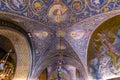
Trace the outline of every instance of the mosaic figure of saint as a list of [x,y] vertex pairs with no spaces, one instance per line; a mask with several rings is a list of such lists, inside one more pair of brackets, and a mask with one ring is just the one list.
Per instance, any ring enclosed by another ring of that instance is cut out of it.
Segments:
[[59,2],[55,3],[50,7],[48,14],[48,16],[54,19],[54,21],[59,23],[63,21],[63,17],[67,10],[67,8],[63,3]]
[[[112,74],[116,74],[120,72],[120,61],[119,63],[120,59],[120,55],[119,57],[120,53],[119,47],[120,49],[119,45],[120,47],[120,36],[119,38],[120,34],[120,30],[118,30],[116,39],[115,40],[113,43],[111,43],[108,36],[106,35],[108,34],[102,33],[98,33],[98,35],[102,38],[98,41],[100,41],[102,45],[101,47],[104,47],[104,51],[103,48],[100,52],[101,55],[104,55],[100,58],[102,59],[99,59],[100,63],[99,66],[100,64],[99,71],[100,73],[108,75],[114,73]],[[107,71],[109,74],[106,74]],[[109,70],[106,69],[110,68],[109,69]]]
[[[114,67],[116,67],[117,70],[120,70],[120,63],[118,62],[120,53],[119,49],[117,49],[120,45],[119,41],[120,43],[119,39],[120,40],[119,36],[120,36],[119,32],[120,34],[120,30],[118,30],[117,36],[115,40],[114,44],[110,42],[108,36],[105,34],[98,34],[100,35],[102,39],[101,38],[102,42],[101,40],[103,46],[106,47],[107,54],[111,57],[112,63]],[[116,43],[117,43],[117,44],[116,45]],[[114,46],[113,47],[113,45],[114,45]],[[119,46],[118,47],[118,45],[119,45]]]
[[55,15],[55,18],[54,18],[56,22],[61,22],[62,20],[62,16],[66,11],[66,7],[61,5],[57,5],[56,7],[58,7],[58,8],[54,10],[53,14]]
[[100,0],[94,0],[94,3],[98,5],[100,4]]
[[78,10],[81,8],[81,3],[79,2],[75,2],[74,4],[73,2],[72,8],[77,11]]
[[[109,52],[109,54],[112,57],[113,64],[119,72],[120,71],[120,62],[119,61],[120,61],[120,29],[118,29],[117,35],[115,40],[113,44],[113,46],[117,52],[117,55],[114,54],[114,52],[112,51]],[[118,55],[118,56],[117,56]]]
[[[93,44],[94,50],[95,59],[94,57],[90,62],[89,72],[90,72],[92,77],[94,78],[92,79],[102,79],[102,75],[100,71],[100,66],[101,68],[100,63],[101,65],[100,60],[102,56],[98,51],[96,44],[95,43]],[[104,51],[104,50],[103,49],[103,51]]]
[[97,58],[93,58],[95,59],[91,60],[91,64],[89,68],[89,71],[93,77],[93,78],[97,79],[101,79],[101,75],[99,71],[99,59]]
[[24,0],[13,0],[13,4],[18,8],[22,8],[24,4],[23,1]]
[[96,5],[101,5],[106,1],[102,0],[93,0],[93,3]]
[[38,11],[40,11],[42,6],[40,2],[35,2],[33,5],[35,10]]

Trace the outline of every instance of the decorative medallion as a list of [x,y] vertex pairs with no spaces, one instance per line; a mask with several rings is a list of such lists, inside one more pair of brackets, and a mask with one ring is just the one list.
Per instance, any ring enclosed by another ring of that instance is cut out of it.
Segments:
[[19,12],[24,12],[28,7],[29,0],[6,0],[6,4],[8,8],[14,11]]
[[48,18],[49,16],[50,20],[54,20],[52,21],[59,23],[66,20],[67,16],[67,8],[65,4],[61,2],[55,2],[49,7],[48,12]]
[[120,7],[120,0],[117,0],[116,3],[116,5]]
[[76,40],[81,39],[82,39],[85,33],[85,31],[81,30],[78,30],[70,32],[70,36],[74,39]]
[[84,0],[79,0],[81,1],[76,0],[78,1],[73,1],[71,5],[71,9],[73,13],[79,14],[83,12],[85,8],[86,7],[85,2]]
[[33,12],[34,13],[38,15],[39,15],[42,10],[43,6],[43,5],[42,1],[38,0],[34,0],[31,4],[30,2],[31,6],[32,4],[31,9]]
[[25,13],[28,18],[32,18],[34,16],[32,11],[33,10],[29,9],[28,8],[27,13]]
[[64,37],[66,33],[64,30],[58,30],[56,33],[57,37]]
[[90,8],[91,9],[96,10],[100,10],[106,7],[110,1],[111,0],[88,0],[88,4]]
[[34,33],[36,37],[38,37],[40,39],[46,39],[48,36],[49,35],[48,32],[44,31],[35,31]]

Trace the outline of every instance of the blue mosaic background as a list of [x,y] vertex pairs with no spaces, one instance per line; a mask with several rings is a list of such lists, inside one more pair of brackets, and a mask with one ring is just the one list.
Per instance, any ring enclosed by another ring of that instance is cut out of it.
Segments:
[[[89,17],[92,16],[99,14],[108,12],[110,11],[119,10],[120,6],[120,0],[91,0],[80,0],[76,1],[72,0],[61,0],[57,3],[63,3],[67,8],[67,14],[68,16],[66,20],[61,23],[63,24],[55,23],[57,22],[52,22],[47,15],[50,8],[53,3],[55,3],[55,1],[53,0],[1,0],[0,3],[0,12],[8,12],[14,14],[21,15],[19,16],[24,16],[24,17],[32,19],[37,20],[40,22],[49,26],[54,26],[58,27],[62,26],[67,27],[65,26],[69,27],[73,24]],[[70,24],[65,24],[68,23]],[[80,4],[77,4],[78,3]]]

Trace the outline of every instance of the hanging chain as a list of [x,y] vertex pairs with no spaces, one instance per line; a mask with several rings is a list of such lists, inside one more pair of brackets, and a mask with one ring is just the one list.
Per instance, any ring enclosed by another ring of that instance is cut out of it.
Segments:
[[62,42],[61,31],[60,33],[60,39],[59,43],[60,47],[59,55],[58,64],[58,69],[57,70],[58,74],[57,77],[58,75],[58,80],[62,80],[62,75],[61,77],[62,71],[63,60],[63,56],[62,45],[61,46]]

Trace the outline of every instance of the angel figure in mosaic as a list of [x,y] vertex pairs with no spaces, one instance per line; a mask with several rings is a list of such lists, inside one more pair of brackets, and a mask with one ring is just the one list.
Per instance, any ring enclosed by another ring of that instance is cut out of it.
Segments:
[[119,44],[120,40],[120,30],[118,30],[117,36],[114,42],[112,43],[114,44],[111,43],[108,36],[106,36],[108,35],[104,33],[100,33],[97,35],[101,36],[101,40],[102,46],[104,46],[107,52],[107,54],[111,57],[112,65],[112,69],[113,67],[115,72],[114,73],[120,72],[120,61],[119,63],[120,59],[120,52],[119,47],[120,49],[120,42]]

